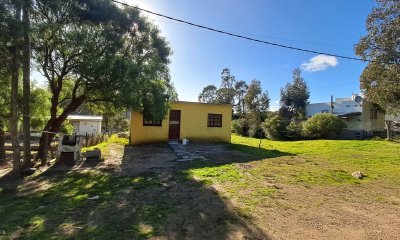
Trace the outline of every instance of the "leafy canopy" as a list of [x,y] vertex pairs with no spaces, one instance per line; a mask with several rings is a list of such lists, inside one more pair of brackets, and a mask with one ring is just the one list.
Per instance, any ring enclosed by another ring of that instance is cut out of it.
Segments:
[[300,69],[296,68],[293,72],[293,79],[291,83],[287,83],[285,87],[281,89],[281,96],[280,103],[281,107],[279,111],[280,115],[285,121],[289,121],[294,120],[299,121],[305,119],[306,111],[306,106],[308,102],[310,96],[310,92],[306,83],[304,79],[302,78]]
[[100,103],[105,102],[142,111],[157,118],[163,117],[166,112],[172,91],[172,86],[169,81],[169,71],[168,67],[171,51],[166,40],[162,37],[158,28],[151,23],[135,9],[129,8],[121,9],[109,1],[95,0],[73,1],[75,0],[57,1],[36,0],[34,6],[36,10],[33,16],[32,24],[35,29],[33,37],[35,43],[34,57],[38,67],[47,80],[49,89],[52,95],[51,119],[63,119],[71,112],[75,110],[84,102]]
[[396,0],[377,0],[378,6],[373,9],[366,22],[367,34],[363,36],[355,47],[355,53],[360,56],[365,60],[371,60],[363,72],[360,78],[360,83],[362,91],[369,100],[377,104],[384,109],[387,113],[396,114],[400,114],[400,1]]

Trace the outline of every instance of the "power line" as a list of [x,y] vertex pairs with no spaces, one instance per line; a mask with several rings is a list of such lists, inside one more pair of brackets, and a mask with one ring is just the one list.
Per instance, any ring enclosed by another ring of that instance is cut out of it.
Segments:
[[358,61],[367,62],[379,62],[372,60],[364,60],[360,58],[352,57],[341,55],[323,52],[307,49],[300,48],[287,45],[280,44],[258,39],[245,36],[213,28],[198,24],[183,20],[168,16],[148,10],[135,6],[130,5],[126,3],[116,0],[110,0],[113,2],[129,7],[134,8],[147,13],[168,19],[178,22],[193,26],[195,27],[204,29],[222,34],[251,41],[265,44],[283,48],[299,51],[316,54],[331,56],[339,58]]
[[[232,33],[237,34],[246,35],[250,36],[267,38],[272,39],[285,41],[290,42],[294,42],[307,44],[321,46],[336,48],[344,49],[348,50],[352,50],[352,48],[341,46],[331,44],[314,42],[300,40],[296,40],[292,39],[278,37],[274,36],[257,34],[252,33],[238,32],[232,32],[231,30]],[[191,27],[187,25],[187,24],[169,21],[165,21],[158,19],[152,19],[156,22],[159,22],[177,25],[186,26]]]

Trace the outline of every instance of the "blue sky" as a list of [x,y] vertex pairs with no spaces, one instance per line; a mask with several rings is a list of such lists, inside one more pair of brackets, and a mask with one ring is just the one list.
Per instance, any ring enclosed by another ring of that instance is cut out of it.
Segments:
[[[198,29],[158,17],[149,16],[160,28],[163,34],[169,41],[174,53],[171,59],[171,75],[181,101],[197,101],[197,97],[203,87],[209,84],[219,85],[222,68],[229,67],[237,79],[249,82],[253,79],[260,80],[264,89],[268,90],[271,100],[272,110],[278,106],[280,89],[291,79],[294,68],[303,66],[303,76],[311,90],[311,102],[329,101],[331,93],[336,97],[346,97],[354,93],[359,93],[359,77],[366,63],[341,59],[327,58],[313,54],[299,52],[251,42],[222,35],[204,30]],[[212,0],[193,1],[183,0],[125,0],[125,2],[167,15],[200,24],[269,41],[304,48],[350,56],[354,56],[353,48],[361,36],[365,34],[365,20],[375,3],[371,0],[359,0],[355,1],[343,0],[326,1],[316,0]]]
[[[335,97],[347,97],[354,93],[359,93],[359,77],[366,64],[362,62],[332,58],[265,45],[196,28],[152,15],[147,14],[161,30],[173,50],[170,67],[172,80],[177,90],[179,99],[183,101],[197,101],[197,96],[206,85],[213,84],[218,87],[220,83],[220,74],[223,68],[229,68],[236,79],[248,82],[254,79],[260,80],[263,88],[268,91],[271,102],[271,110],[275,110],[279,107],[280,89],[292,80],[292,70],[300,66],[303,70],[303,77],[307,82],[311,92],[310,102],[320,102],[329,101],[331,93]],[[198,1],[177,0],[122,0],[127,3],[170,16],[207,26],[272,42],[341,55],[354,56],[353,47],[365,33],[365,19],[375,4],[374,0],[335,0],[331,1],[313,0],[207,0]],[[38,80],[42,79],[38,72],[33,72],[33,78]]]

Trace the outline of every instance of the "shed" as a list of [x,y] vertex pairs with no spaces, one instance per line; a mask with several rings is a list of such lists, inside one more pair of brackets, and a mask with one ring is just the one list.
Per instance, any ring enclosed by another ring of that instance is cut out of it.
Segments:
[[80,115],[70,115],[66,118],[72,123],[74,130],[72,131],[78,135],[87,135],[85,134],[93,135],[91,134],[97,135],[101,133],[101,129],[102,117],[100,116]]

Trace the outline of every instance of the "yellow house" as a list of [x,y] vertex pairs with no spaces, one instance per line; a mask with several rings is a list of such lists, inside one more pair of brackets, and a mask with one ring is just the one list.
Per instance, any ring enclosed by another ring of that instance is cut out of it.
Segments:
[[137,144],[157,142],[165,142],[169,140],[187,139],[192,140],[207,141],[230,142],[231,138],[230,132],[231,130],[232,105],[189,102],[180,101],[171,103],[171,109],[165,118],[161,120],[144,119],[143,114],[139,112],[132,112],[131,119],[131,144]]

